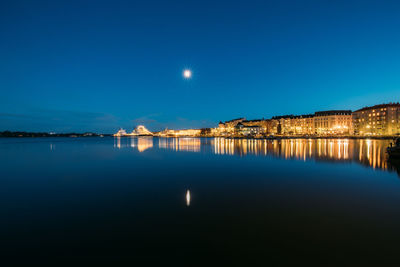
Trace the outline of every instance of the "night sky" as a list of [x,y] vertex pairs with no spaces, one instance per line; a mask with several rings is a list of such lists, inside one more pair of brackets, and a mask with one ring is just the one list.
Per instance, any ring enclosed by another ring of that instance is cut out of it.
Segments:
[[[400,1],[187,1],[22,1],[12,0],[0,2],[0,130],[79,132],[91,131],[113,133],[121,127],[131,131],[135,125],[143,124],[151,130],[215,126],[220,121],[243,116],[252,119],[288,114],[306,114],[329,109],[356,109],[369,105],[400,100]],[[192,79],[184,79],[182,74],[186,67],[193,72]]]

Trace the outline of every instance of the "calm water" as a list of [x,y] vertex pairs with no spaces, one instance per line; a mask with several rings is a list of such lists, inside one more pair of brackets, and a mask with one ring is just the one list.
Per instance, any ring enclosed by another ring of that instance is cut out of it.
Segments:
[[106,264],[113,266],[122,264],[132,266],[139,262],[141,266],[156,262],[163,266],[170,263],[188,266],[220,263],[224,265],[277,265],[305,263],[323,265],[380,265],[399,264],[400,238],[400,164],[387,161],[384,150],[390,141],[366,140],[285,140],[279,141],[182,138],[144,138],[72,138],[0,139],[0,242],[3,259],[12,259],[14,263],[50,263],[54,266],[71,261],[76,265]]

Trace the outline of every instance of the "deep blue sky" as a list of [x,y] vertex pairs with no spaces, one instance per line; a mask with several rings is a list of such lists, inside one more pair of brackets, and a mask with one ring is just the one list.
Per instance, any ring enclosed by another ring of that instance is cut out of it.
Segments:
[[[219,121],[244,116],[249,119],[288,114],[300,114],[329,109],[357,109],[367,105],[400,100],[400,1],[187,1],[13,1],[0,2],[0,130],[55,131],[59,132],[80,131],[115,132],[120,126],[132,130],[133,126],[142,123],[153,131],[166,127],[175,128],[214,126]],[[193,72],[192,80],[183,80],[182,75],[183,68],[190,68]]]

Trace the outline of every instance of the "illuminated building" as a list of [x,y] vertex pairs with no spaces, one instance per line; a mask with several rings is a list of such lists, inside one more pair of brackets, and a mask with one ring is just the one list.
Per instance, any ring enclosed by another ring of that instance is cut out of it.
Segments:
[[296,135],[306,135],[304,134],[310,135],[315,133],[314,119],[314,115],[310,114],[309,115],[305,115],[295,116],[294,120],[293,118],[294,124],[294,131]]
[[244,118],[237,118],[239,119],[235,119],[228,121],[224,122],[220,122],[218,126],[218,134],[221,135],[231,135],[235,133],[235,126],[245,120],[247,120]]
[[354,134],[359,135],[393,135],[400,134],[400,103],[390,103],[386,104],[377,105],[370,107],[366,107],[353,112],[353,120]]
[[235,133],[239,135],[243,135],[247,136],[251,135],[252,136],[261,134],[265,132],[265,128],[261,126],[257,125],[245,125],[242,123],[238,123],[235,127]]
[[185,129],[183,130],[176,130],[175,132],[175,136],[199,136],[201,131],[200,129]]
[[314,126],[314,121],[313,119],[314,115],[303,115],[293,116],[295,115],[276,116],[272,118],[272,121],[275,121],[274,125],[271,129],[271,133],[286,135],[306,135],[306,134],[310,135],[315,133]]
[[264,134],[268,133],[269,120],[261,119],[256,119],[254,120],[244,120],[240,123],[242,124],[246,127],[258,127],[257,129],[253,129],[253,131],[256,131],[256,134]]
[[214,128],[211,128],[210,131],[210,135],[213,136],[220,136],[221,134],[220,128],[218,127]]
[[169,137],[167,136],[171,137],[190,136],[200,136],[201,130],[202,129],[192,129],[176,130],[166,129],[162,131],[156,134],[156,135],[160,136]]
[[290,134],[291,130],[291,119],[295,116],[293,115],[285,115],[281,116],[276,116],[272,117],[272,120],[276,122],[275,124],[274,131],[276,134],[283,135]]
[[279,133],[280,129],[280,121],[276,119],[271,119],[267,121],[267,126],[268,124],[267,130],[267,134],[272,135],[280,134]]
[[315,133],[319,135],[329,135],[352,134],[352,115],[351,110],[331,110],[329,111],[325,111],[315,112],[314,121]]
[[212,131],[218,136],[244,135],[259,135],[268,133],[268,120],[262,119],[251,120],[247,120],[244,118],[235,119],[230,121],[224,122],[219,122],[219,127]]
[[173,130],[166,129],[156,133],[152,133],[143,126],[138,126],[132,133],[128,134],[122,128],[113,136],[141,136],[143,135],[167,137],[198,137],[202,136],[225,137],[255,136],[260,137],[271,135],[296,136],[303,136],[318,135],[322,136],[345,135],[384,135],[396,135],[400,134],[400,103],[390,103],[363,108],[352,113],[351,110],[339,110],[321,111],[306,115],[291,115],[277,116],[267,119],[246,120],[246,118],[239,118],[224,122],[220,122],[216,128]]

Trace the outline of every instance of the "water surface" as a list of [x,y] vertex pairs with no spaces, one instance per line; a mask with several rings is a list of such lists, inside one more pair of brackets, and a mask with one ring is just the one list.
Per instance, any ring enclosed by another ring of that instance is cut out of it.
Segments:
[[397,264],[400,238],[400,196],[399,163],[386,160],[385,148],[389,142],[382,140],[312,139],[267,140],[208,138],[163,138],[139,137],[135,138],[20,138],[0,139],[0,164],[1,168],[0,189],[0,243],[2,253],[15,261],[62,263],[72,260],[76,264],[100,263],[134,265],[139,262],[164,264],[201,265],[215,263],[226,265],[277,265],[305,263],[323,265],[374,265]]

